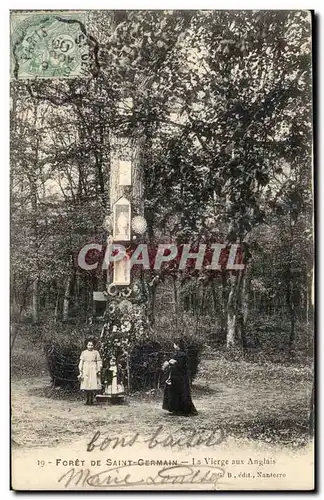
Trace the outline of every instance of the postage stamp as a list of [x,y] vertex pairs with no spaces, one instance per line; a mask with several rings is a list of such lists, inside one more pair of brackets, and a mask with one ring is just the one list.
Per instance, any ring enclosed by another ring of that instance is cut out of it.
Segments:
[[87,76],[89,72],[89,50],[88,39],[85,29],[85,13],[75,12],[63,13],[39,12],[31,13],[11,12],[11,76],[18,79],[43,78],[71,78],[79,76]]

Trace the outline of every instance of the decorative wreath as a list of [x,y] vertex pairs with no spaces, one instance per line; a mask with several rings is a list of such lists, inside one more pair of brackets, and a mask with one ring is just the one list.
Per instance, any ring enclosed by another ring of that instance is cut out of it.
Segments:
[[133,313],[135,317],[141,317],[142,315],[142,311],[141,307],[137,306],[139,305],[134,305],[133,308]]
[[133,285],[133,290],[134,294],[138,295],[139,293],[140,295],[141,291],[142,288],[140,280],[136,280]]
[[118,292],[116,285],[115,285],[112,283],[108,285],[107,290],[108,294],[111,296],[116,296]]
[[108,309],[109,313],[112,314],[115,312],[116,308],[116,304],[114,303],[110,303]]
[[132,308],[132,303],[129,301],[125,299],[120,302],[119,307],[120,311],[125,314],[130,312]]
[[122,290],[121,294],[122,296],[127,298],[128,296],[129,298],[132,293],[132,289],[129,287],[127,287],[123,290]]

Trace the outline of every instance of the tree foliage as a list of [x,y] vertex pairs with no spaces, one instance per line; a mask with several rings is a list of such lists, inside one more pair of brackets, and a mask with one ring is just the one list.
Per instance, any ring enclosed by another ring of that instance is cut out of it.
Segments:
[[[22,81],[12,82],[11,140],[12,218],[12,286],[14,313],[19,316],[29,311],[32,303],[34,319],[41,313],[61,318],[67,306],[69,315],[86,321],[93,313],[92,292],[103,277],[83,273],[74,266],[74,257],[79,247],[91,240],[103,243],[107,237],[102,225],[103,217],[109,213],[109,193],[108,189],[110,133],[137,137],[140,141],[145,190],[145,215],[148,222],[147,239],[152,243],[167,239],[178,242],[244,242],[249,245],[250,281],[266,288],[269,300],[282,293],[281,283],[290,283],[286,292],[289,312],[309,295],[312,256],[311,129],[311,80],[310,13],[302,11],[137,11],[89,11],[87,30],[96,43],[99,70],[92,78]],[[223,315],[234,304],[236,312],[245,305],[241,291],[245,280],[231,282],[226,272],[222,280],[216,281],[219,294],[228,299],[234,289],[234,303],[222,302]],[[276,258],[276,267],[263,269],[263,255],[270,263],[272,251]],[[129,109],[129,98],[133,99],[133,107]]]

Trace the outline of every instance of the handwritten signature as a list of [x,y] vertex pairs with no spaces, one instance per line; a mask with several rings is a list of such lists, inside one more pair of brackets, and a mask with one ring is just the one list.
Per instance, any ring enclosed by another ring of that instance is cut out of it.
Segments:
[[170,485],[199,484],[212,484],[216,488],[217,481],[223,477],[225,473],[224,469],[216,466],[204,465],[177,465],[160,469],[156,475],[143,477],[139,477],[138,469],[144,470],[136,464],[121,466],[107,469],[93,474],[90,469],[83,469],[77,470],[73,467],[58,479],[58,483],[63,483],[64,488],[73,487],[78,487],[108,488],[142,486],[146,485],[153,486],[172,484]]
[[131,447],[136,443],[146,444],[149,449],[155,448],[160,446],[164,448],[172,448],[176,447],[183,448],[190,448],[204,445],[208,447],[213,447],[221,443],[225,438],[223,429],[212,430],[205,433],[198,432],[194,430],[189,431],[189,434],[180,436],[171,434],[163,435],[163,426],[159,426],[155,432],[149,438],[144,438],[137,432],[132,435],[127,437],[115,436],[104,436],[100,431],[96,431],[93,437],[87,445],[87,451],[91,452],[95,449],[103,451],[110,447],[115,450],[118,446],[122,448]]

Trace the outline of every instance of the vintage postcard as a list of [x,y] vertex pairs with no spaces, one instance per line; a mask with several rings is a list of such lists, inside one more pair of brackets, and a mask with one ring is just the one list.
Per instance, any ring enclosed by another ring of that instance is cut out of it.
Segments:
[[312,77],[312,12],[294,10],[64,10],[13,10],[10,14],[11,305],[11,487],[15,490],[149,491],[164,490],[197,491],[314,490],[314,289]]

